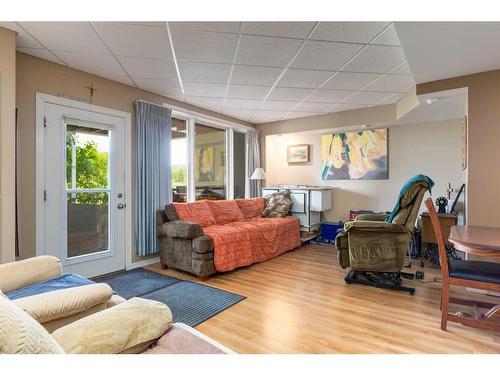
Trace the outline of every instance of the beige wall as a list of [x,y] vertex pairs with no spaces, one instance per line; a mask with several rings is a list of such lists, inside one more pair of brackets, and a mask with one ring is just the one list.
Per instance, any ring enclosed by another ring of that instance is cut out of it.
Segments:
[[417,85],[417,94],[425,94],[464,87],[468,87],[468,156],[467,214],[468,224],[500,227],[500,175],[498,165],[500,158],[500,70],[496,70],[465,76],[425,83]]
[[[22,259],[35,255],[35,117],[35,92],[40,92],[53,95],[61,95],[89,99],[89,91],[87,87],[92,83],[96,90],[93,100],[93,104],[126,112],[133,113],[133,102],[137,99],[142,99],[160,104],[167,103],[212,116],[251,126],[247,123],[184,103],[135,88],[80,71],[33,57],[22,53],[17,53],[17,105],[19,109],[20,143],[20,171],[19,175],[20,193],[19,205],[20,213],[20,254]],[[135,160],[135,121],[132,115],[132,160]],[[135,165],[133,161],[133,170],[132,175],[134,180],[135,172]],[[133,261],[139,260],[134,251]]]
[[[283,135],[281,144],[276,142],[276,135],[266,136],[266,160],[267,186],[274,184],[308,184],[333,186],[333,208],[325,213],[323,219],[330,221],[347,220],[350,209],[364,209],[380,211],[392,210],[399,192],[406,179],[420,172],[431,177],[437,183],[433,190],[433,197],[446,196],[444,191],[449,181],[457,190],[464,181],[461,163],[462,118],[443,122],[403,125],[389,128],[389,180],[328,181],[320,180],[321,164],[321,134],[301,133],[291,133]],[[311,144],[311,162],[301,165],[288,165],[286,159],[286,144]]]
[[0,27],[0,260],[0,263],[10,262],[15,260],[15,153],[15,103],[16,77],[15,62],[16,58],[15,47],[15,32]]

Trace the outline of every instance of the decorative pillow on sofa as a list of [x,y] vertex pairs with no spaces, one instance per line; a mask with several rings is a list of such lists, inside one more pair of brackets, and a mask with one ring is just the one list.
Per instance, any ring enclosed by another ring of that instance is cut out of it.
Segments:
[[169,222],[170,221],[175,221],[180,219],[178,215],[174,205],[172,203],[165,205],[165,214]]
[[290,190],[288,190],[278,192],[265,196],[266,206],[262,213],[262,216],[267,217],[283,217],[288,215],[293,205],[290,194]]
[[236,199],[235,201],[244,217],[244,219],[249,220],[253,218],[260,217],[265,207],[266,203],[264,198],[260,197],[249,199]]
[[203,200],[190,203],[173,203],[180,220],[193,222],[205,227],[212,225],[216,223],[215,219],[206,200]]
[[215,220],[216,224],[222,225],[237,221],[243,221],[244,217],[237,204],[234,200],[218,200],[216,201],[208,201],[208,204]]

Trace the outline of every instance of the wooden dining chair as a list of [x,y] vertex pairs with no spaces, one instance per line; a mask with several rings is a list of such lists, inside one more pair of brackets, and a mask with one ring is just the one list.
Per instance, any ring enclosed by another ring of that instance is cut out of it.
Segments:
[[[496,292],[500,292],[500,264],[491,262],[465,260],[449,258],[447,256],[445,244],[438,216],[435,210],[433,202],[431,198],[426,198],[425,204],[429,212],[438,247],[442,279],[441,300],[441,329],[445,331],[449,320],[473,327],[488,329],[495,331],[500,332],[500,317],[497,311],[500,307],[499,305],[477,301],[466,300],[450,297],[450,286],[453,285],[478,289]],[[449,304],[455,304],[472,306],[473,312],[472,314],[462,312],[454,314],[449,313]],[[486,313],[482,314],[479,308],[489,309]]]

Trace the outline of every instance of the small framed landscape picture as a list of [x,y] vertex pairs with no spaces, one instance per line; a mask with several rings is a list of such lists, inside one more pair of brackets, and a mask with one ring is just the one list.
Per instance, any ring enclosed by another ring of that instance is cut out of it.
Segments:
[[310,158],[309,151],[310,145],[306,144],[299,144],[297,145],[289,145],[287,149],[287,162],[290,163],[304,163],[309,162]]

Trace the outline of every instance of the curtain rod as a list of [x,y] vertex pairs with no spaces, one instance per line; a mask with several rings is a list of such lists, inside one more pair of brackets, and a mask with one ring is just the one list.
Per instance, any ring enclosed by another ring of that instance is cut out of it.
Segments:
[[152,102],[142,99],[137,99],[134,101],[138,102],[142,102],[154,105],[161,107],[168,108],[168,107],[163,104],[165,103],[160,104]]

